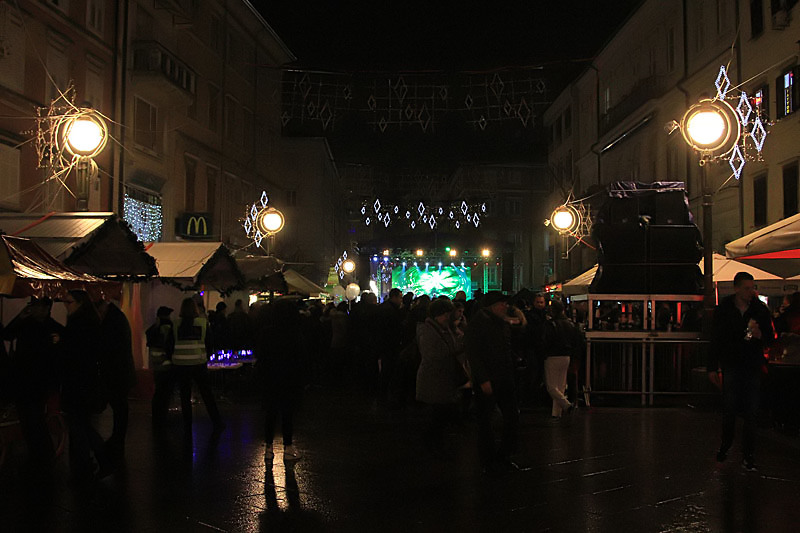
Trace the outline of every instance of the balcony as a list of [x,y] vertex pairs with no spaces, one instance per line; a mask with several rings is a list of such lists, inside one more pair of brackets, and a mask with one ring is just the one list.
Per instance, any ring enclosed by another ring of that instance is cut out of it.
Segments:
[[196,73],[162,45],[155,41],[135,41],[133,45],[133,69],[134,80],[137,86],[151,87],[154,94],[166,95],[173,102],[188,105],[193,102],[196,89]]
[[608,112],[601,116],[600,129],[600,135],[605,134],[621,122],[642,105],[648,101],[659,97],[667,91],[668,87],[668,77],[654,75],[643,79],[635,84],[627,95],[621,98],[618,104],[608,110]]

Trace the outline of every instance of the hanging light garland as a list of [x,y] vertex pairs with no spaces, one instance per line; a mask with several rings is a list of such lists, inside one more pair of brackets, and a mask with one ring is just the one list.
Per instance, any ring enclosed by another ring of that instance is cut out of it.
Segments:
[[162,206],[158,204],[145,202],[134,198],[127,193],[124,193],[123,218],[130,226],[133,232],[141,242],[156,242],[162,237],[162,223],[163,217]]
[[485,202],[477,204],[470,204],[464,199],[460,203],[444,204],[427,204],[421,201],[414,207],[382,203],[378,197],[371,203],[365,202],[360,209],[365,226],[382,226],[386,228],[393,224],[404,224],[411,229],[428,229],[432,231],[442,227],[450,227],[457,230],[469,227],[478,228],[486,215],[487,209]]

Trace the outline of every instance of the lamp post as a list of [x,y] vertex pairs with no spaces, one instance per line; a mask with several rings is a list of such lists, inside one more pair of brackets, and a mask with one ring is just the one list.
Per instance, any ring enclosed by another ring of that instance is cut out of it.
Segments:
[[76,189],[77,211],[88,211],[89,187],[90,179],[97,175],[98,167],[94,159],[103,149],[107,143],[108,135],[107,127],[102,117],[92,110],[81,110],[80,113],[65,118],[60,126],[62,138],[63,148],[74,156],[72,163],[76,173]]
[[698,153],[701,177],[703,220],[703,256],[704,266],[703,333],[706,338],[710,338],[713,311],[716,306],[713,276],[713,193],[706,167],[708,161],[732,151],[741,138],[741,125],[733,108],[724,99],[704,99],[689,108],[681,120],[680,127],[684,139],[689,146]]

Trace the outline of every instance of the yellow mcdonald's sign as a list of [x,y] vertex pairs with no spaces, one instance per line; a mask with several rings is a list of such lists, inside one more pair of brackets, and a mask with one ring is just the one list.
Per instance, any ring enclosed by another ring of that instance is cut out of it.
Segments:
[[[204,216],[191,216],[188,220],[186,226],[186,235],[195,236],[204,236],[208,234],[208,227],[206,219]],[[200,230],[202,225],[202,231]]]

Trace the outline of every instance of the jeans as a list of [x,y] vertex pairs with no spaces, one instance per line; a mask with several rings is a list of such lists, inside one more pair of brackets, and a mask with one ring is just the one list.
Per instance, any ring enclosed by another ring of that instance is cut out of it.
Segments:
[[[492,382],[493,394],[486,396],[479,387],[476,387],[476,406],[479,431],[478,441],[480,458],[483,465],[488,466],[494,461],[496,456],[499,455],[504,458],[516,451],[517,439],[517,430],[519,422],[519,412],[513,383],[506,384],[498,382]],[[496,407],[500,410],[503,420],[502,440],[499,450],[495,452],[494,441],[494,433],[492,427],[492,417]]]
[[721,451],[726,452],[733,445],[736,419],[737,412],[741,414],[744,419],[742,443],[743,456],[752,458],[754,453],[757,422],[757,412],[759,404],[760,374],[758,369],[753,370],[745,369],[723,369],[723,421]]
[[548,393],[552,399],[552,406],[551,415],[555,417],[560,417],[563,410],[570,408],[570,403],[564,394],[566,389],[567,381],[567,373],[569,368],[570,360],[569,356],[552,356],[545,359],[544,364],[545,380]]
[[199,365],[176,365],[175,369],[177,373],[180,385],[181,406],[185,431],[191,431],[192,423],[192,407],[191,402],[192,380],[196,383],[208,413],[215,427],[222,424],[221,418],[212,392],[208,375],[208,371],[205,364]]

